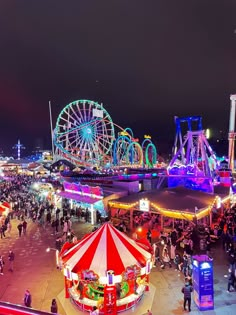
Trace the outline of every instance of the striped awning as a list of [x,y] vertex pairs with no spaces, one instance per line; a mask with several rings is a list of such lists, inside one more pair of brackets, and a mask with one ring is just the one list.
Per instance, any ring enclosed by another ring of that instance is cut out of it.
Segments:
[[126,235],[125,233],[121,232],[109,223],[105,223],[97,230],[84,237],[84,238],[67,251],[61,254],[61,258],[64,264],[69,267],[72,272],[77,273],[86,270],[92,270],[100,276],[105,276],[108,270],[113,270],[116,275],[120,275],[128,266],[137,265],[142,268],[146,266],[146,262],[151,259],[151,254],[140,246],[133,240]]

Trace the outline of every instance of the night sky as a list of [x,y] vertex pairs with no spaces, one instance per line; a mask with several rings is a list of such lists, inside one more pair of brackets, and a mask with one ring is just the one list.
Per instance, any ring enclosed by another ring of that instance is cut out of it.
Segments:
[[63,1],[45,0],[36,1],[28,0],[0,0],[0,7],[0,148],[6,152],[12,152],[11,148],[19,139],[28,149],[40,144],[45,148],[50,146],[50,132],[48,102],[51,101],[54,127],[59,112],[70,102],[80,99],[90,99],[103,104],[115,123],[123,127],[131,127],[135,135],[141,139],[144,134],[151,134],[158,151],[165,150],[174,143],[175,131],[174,116],[202,115],[204,128],[212,128],[216,137],[223,131],[227,139],[230,105],[230,94],[236,94],[236,0],[142,0],[98,0],[94,1],[86,0]]

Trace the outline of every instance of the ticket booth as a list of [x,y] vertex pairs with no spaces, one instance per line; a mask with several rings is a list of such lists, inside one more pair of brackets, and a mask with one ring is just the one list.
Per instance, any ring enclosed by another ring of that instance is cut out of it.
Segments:
[[197,255],[193,257],[193,293],[194,301],[199,309],[201,311],[210,310],[214,310],[214,294],[213,271],[213,260],[207,255]]

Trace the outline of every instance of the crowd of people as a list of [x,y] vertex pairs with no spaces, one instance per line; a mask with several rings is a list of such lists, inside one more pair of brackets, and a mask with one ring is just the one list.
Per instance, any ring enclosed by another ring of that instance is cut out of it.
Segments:
[[[152,245],[155,258],[155,266],[160,266],[161,269],[170,268],[174,267],[176,271],[183,275],[185,285],[183,292],[187,291],[186,285],[188,288],[192,286],[193,265],[193,254],[206,254],[212,260],[212,245],[216,242],[221,242],[223,249],[228,260],[228,278],[227,291],[231,292],[236,290],[236,249],[235,245],[236,239],[236,206],[225,205],[222,212],[216,219],[212,226],[206,225],[196,225],[191,223],[183,228],[177,225],[170,232],[166,233],[161,232],[160,235],[159,241],[152,244],[151,230],[149,228],[146,235],[147,239]],[[186,308],[187,298],[185,298],[184,309]],[[191,307],[191,301],[189,301],[189,310]]]
[[[223,249],[228,257],[229,263],[229,271],[227,291],[230,292],[236,289],[236,252],[235,248],[236,234],[236,207],[227,206],[222,212],[215,222],[213,226],[189,224],[186,221],[184,227],[176,221],[175,227],[168,233],[161,232],[159,242],[152,243],[152,230],[160,227],[158,215],[140,216],[136,215],[134,221],[136,227],[146,223],[148,224],[147,239],[153,247],[153,251],[155,258],[155,265],[160,267],[160,269],[173,268],[181,275],[182,273],[185,283],[183,288],[184,298],[184,309],[188,303],[189,311],[191,308],[191,299],[189,302],[189,292],[192,285],[193,260],[192,255],[198,251],[211,257],[211,249],[213,242],[221,240]],[[50,229],[52,235],[55,235],[56,247],[59,251],[65,241],[77,242],[76,236],[73,232],[71,216],[75,216],[78,219],[83,219],[86,223],[89,219],[89,215],[87,210],[80,207],[71,210],[68,204],[64,204],[62,210],[55,207],[50,201],[36,193],[31,187],[36,179],[33,177],[19,175],[10,178],[0,184],[0,201],[6,201],[10,203],[13,211],[9,213],[7,217],[4,216],[0,217],[0,230],[1,240],[11,235],[12,225],[10,220],[14,219],[18,220],[17,228],[19,238],[27,235],[27,227],[29,220],[37,224],[42,228]],[[13,273],[14,267],[15,254],[12,249],[9,249],[9,253],[7,258],[9,271]],[[0,275],[4,275],[5,259],[0,251]],[[118,227],[122,232],[126,232],[127,229],[124,221],[121,221]],[[52,304],[52,309],[57,308],[55,300]]]
[[[0,183],[0,202],[8,202],[11,206],[11,211],[6,215],[0,216],[0,231],[1,239],[11,238],[12,226],[11,220],[16,220],[17,233],[19,238],[23,237],[27,237],[27,227],[30,220],[40,227],[45,229],[49,229],[55,235],[61,232],[62,238],[61,246],[67,239],[68,232],[72,230],[72,223],[69,216],[65,215],[65,211],[63,212],[56,208],[44,197],[36,192],[32,187],[33,185],[38,179],[34,177],[22,175],[16,175],[8,178],[7,180]],[[8,267],[8,272],[14,272],[15,253],[12,248],[9,250],[8,257],[4,257],[0,251],[0,275],[4,277],[4,269]],[[28,288],[24,293],[23,302],[24,306],[28,307],[32,307],[32,295]],[[51,312],[57,314],[58,310],[56,299],[52,299]]]

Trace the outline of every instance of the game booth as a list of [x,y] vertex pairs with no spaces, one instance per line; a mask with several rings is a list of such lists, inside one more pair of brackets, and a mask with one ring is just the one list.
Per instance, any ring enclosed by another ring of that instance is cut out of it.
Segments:
[[140,301],[145,291],[149,291],[149,274],[153,265],[152,254],[146,250],[125,234],[117,229],[109,223],[104,223],[99,229],[87,235],[75,244],[65,243],[59,255],[59,266],[63,271],[65,279],[65,296],[72,299],[75,304],[81,309],[85,311],[90,311],[95,305],[99,310],[101,314],[114,314],[129,309]]

